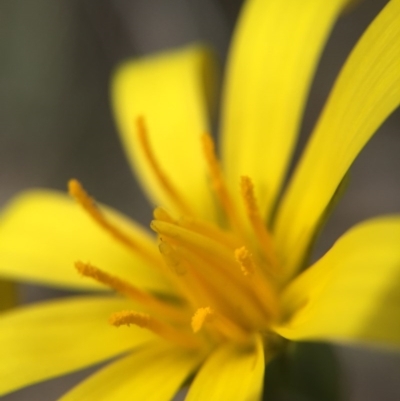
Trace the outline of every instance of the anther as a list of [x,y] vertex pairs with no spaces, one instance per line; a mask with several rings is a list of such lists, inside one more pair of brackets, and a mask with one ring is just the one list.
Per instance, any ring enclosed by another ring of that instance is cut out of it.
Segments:
[[154,209],[153,213],[154,219],[170,223],[174,223],[175,221],[168,212],[164,209],[160,207],[158,207]]
[[248,332],[222,314],[209,307],[204,307],[196,310],[195,314],[193,315],[191,324],[194,333],[199,332],[203,327],[205,323],[208,323],[221,334],[226,338],[235,340],[240,342],[247,341],[248,337]]
[[205,221],[185,217],[187,216],[183,216],[179,218],[178,225],[182,227],[197,233],[204,236],[211,238],[229,249],[234,249],[238,247],[242,242],[230,231],[224,231],[217,226]]
[[203,150],[208,167],[214,190],[217,197],[232,226],[239,234],[243,231],[234,204],[227,187],[215,152],[215,146],[212,138],[209,134],[205,134],[202,136]]
[[254,192],[254,186],[250,178],[246,176],[241,176],[241,193],[249,220],[251,224],[268,263],[275,273],[278,267],[278,263],[274,249],[273,240],[261,217]]
[[196,311],[192,318],[191,323],[192,329],[194,333],[195,333],[199,332],[202,328],[205,322],[211,318],[213,316],[214,312],[210,307],[204,307],[196,310]]
[[183,316],[182,311],[173,306],[159,300],[147,292],[142,291],[121,279],[115,276],[111,275],[92,265],[77,261],[75,266],[79,273],[86,277],[90,277],[103,284],[113,289],[119,293],[128,297],[129,298],[138,302],[150,309],[154,312],[172,319],[177,319],[182,320]]
[[237,249],[236,249],[234,253],[236,261],[238,262],[241,268],[242,273],[246,276],[248,276],[254,274],[254,262],[251,254],[245,246],[242,247]]
[[169,341],[184,347],[192,348],[199,346],[199,340],[189,332],[187,332],[174,328],[172,325],[164,323],[154,318],[148,314],[135,311],[129,310],[113,313],[109,319],[110,324],[119,327],[126,324],[128,326],[132,324],[151,331],[155,334]]
[[248,284],[252,289],[259,301],[263,306],[263,308],[269,318],[276,318],[279,312],[278,307],[277,296],[274,288],[269,281],[259,274],[259,268],[255,263],[251,254],[247,248],[243,246],[243,247],[236,249],[234,253],[236,261],[239,263],[243,274],[248,280]]
[[142,328],[148,328],[150,324],[150,315],[143,313],[131,311],[120,311],[122,312],[117,312],[112,315],[109,320],[111,324],[117,327],[124,325],[130,326],[131,324],[136,325]]
[[148,163],[152,170],[161,187],[163,188],[165,192],[180,210],[182,212],[186,214],[192,214],[192,211],[189,205],[169,179],[163,170],[158,161],[154,153],[149,141],[148,133],[144,118],[143,116],[139,116],[136,121],[137,132],[139,143],[148,162]]
[[136,242],[129,236],[122,231],[114,224],[108,220],[98,207],[94,199],[90,197],[84,189],[79,181],[75,179],[71,179],[68,183],[69,194],[76,200],[97,224],[98,224],[116,239],[148,260],[154,265],[158,265],[159,261],[155,256],[138,243]]
[[197,254],[201,258],[209,261],[212,260],[217,260],[218,263],[222,264],[221,271],[229,271],[228,265],[235,261],[231,252],[231,251],[212,238],[200,234],[177,225],[155,220],[153,220],[149,226],[163,238],[167,238],[171,243],[178,243],[181,249],[188,249]]
[[185,266],[183,264],[181,259],[170,244],[161,240],[160,241],[159,246],[159,250],[164,259],[166,263],[176,274],[181,275],[185,274],[187,270]]

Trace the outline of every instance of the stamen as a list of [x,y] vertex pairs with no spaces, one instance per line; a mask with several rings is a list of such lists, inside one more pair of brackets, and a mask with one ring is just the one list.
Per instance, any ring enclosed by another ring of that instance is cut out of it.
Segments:
[[112,314],[109,320],[111,324],[117,327],[124,325],[128,326],[132,324],[149,330],[165,339],[181,346],[191,348],[199,346],[199,340],[191,334],[184,331],[176,329],[170,325],[164,323],[156,319],[145,313],[133,311],[122,311]]
[[159,250],[167,266],[169,266],[175,274],[171,277],[179,279],[176,284],[183,294],[185,294],[186,299],[190,302],[192,306],[196,308],[199,304],[204,302],[208,294],[204,290],[204,284],[196,272],[192,268],[190,274],[186,274],[188,269],[190,267],[184,259],[180,256],[169,242],[164,238],[160,238]]
[[254,261],[253,261],[251,253],[249,252],[245,246],[242,247],[237,249],[234,251],[235,258],[240,265],[242,272],[245,276],[250,276],[248,275],[254,274]]
[[248,217],[265,256],[270,267],[276,272],[278,265],[278,261],[275,254],[272,236],[267,229],[261,217],[254,192],[254,186],[249,177],[243,176],[241,178],[241,192]]
[[111,324],[117,327],[124,325],[130,326],[132,324],[136,325],[142,328],[148,328],[150,323],[150,315],[143,313],[131,311],[123,311],[119,312],[112,314],[109,320]]
[[92,265],[78,261],[74,263],[76,268],[83,276],[92,278],[101,283],[113,289],[119,293],[126,296],[131,299],[136,301],[149,308],[154,312],[170,318],[182,320],[185,317],[181,310],[176,308],[173,306],[159,300],[150,294],[140,290],[128,283],[115,276],[113,276]]
[[158,233],[159,235],[167,237],[176,242],[182,247],[183,246],[194,250],[201,256],[207,257],[207,256],[215,258],[219,262],[221,263],[220,270],[230,271],[226,267],[226,263],[232,263],[233,260],[231,251],[212,239],[187,229],[174,224],[164,222],[157,220],[153,220],[150,225],[151,229]]
[[[225,311],[227,307],[231,309],[231,317],[237,314],[236,308],[232,310],[235,304],[240,305],[247,310],[246,314],[243,318],[247,321],[259,321],[265,318],[265,316],[263,308],[254,308],[254,303],[251,289],[247,286],[243,284],[243,278],[237,268],[235,259],[232,251],[210,238],[176,225],[156,220],[152,220],[150,227],[160,235],[164,239],[173,245],[178,245],[176,250],[179,254],[182,260],[186,261],[193,271],[197,271],[199,277],[203,279],[209,289],[216,287],[216,291],[212,290],[211,298],[217,300],[219,305],[224,299],[224,307],[220,308]],[[233,303],[230,294],[235,293],[235,298]],[[219,290],[224,287],[224,291]]]
[[153,215],[156,220],[158,220],[164,221],[170,223],[174,223],[175,221],[168,212],[164,209],[160,207],[154,208]]
[[242,242],[230,231],[225,231],[221,229],[217,226],[210,223],[206,221],[199,220],[182,216],[177,223],[178,225],[182,227],[198,233],[204,236],[209,237],[231,250],[239,247]]
[[183,213],[191,215],[193,213],[190,207],[169,179],[162,169],[156,158],[152,148],[149,142],[148,134],[147,129],[145,123],[144,116],[139,116],[136,121],[137,130],[139,142],[145,156],[152,170],[160,185],[168,195],[170,198]]
[[203,308],[198,308],[192,318],[191,325],[194,333],[196,333],[200,331],[204,324],[206,320],[211,319],[209,318],[213,316],[214,312],[210,307],[207,307]]
[[180,251],[184,251],[185,248],[192,251],[199,257],[199,261],[204,260],[208,261],[208,264],[217,265],[217,269],[214,269],[216,274],[221,274],[225,277],[234,279],[236,277],[235,272],[236,269],[232,268],[235,263],[231,250],[228,249],[212,239],[177,225],[157,220],[153,220],[149,226],[163,238],[167,239],[169,243],[179,246]]
[[274,318],[278,316],[279,312],[276,292],[272,285],[263,277],[259,273],[259,269],[253,260],[252,255],[247,248],[243,246],[243,247],[236,249],[234,253],[236,259],[240,266],[243,273],[249,280],[249,284],[257,296],[260,303],[263,307],[269,318]]
[[179,275],[184,275],[187,271],[186,267],[183,265],[182,261],[169,243],[162,241],[159,244],[159,250],[163,257],[166,263],[171,269],[174,272]]
[[238,218],[238,214],[235,207],[227,187],[215,152],[215,146],[213,140],[209,134],[204,134],[202,138],[204,155],[207,162],[214,190],[217,197],[232,226],[238,233],[242,233],[242,227]]
[[247,341],[248,337],[248,332],[220,313],[217,312],[209,307],[198,308],[192,318],[192,327],[194,334],[200,331],[205,323],[209,323],[219,332],[225,337],[231,339],[235,340],[240,342]]
[[68,183],[69,194],[77,201],[92,218],[96,222],[104,229],[116,239],[121,242],[126,246],[138,253],[144,258],[148,260],[153,265],[159,265],[159,259],[154,255],[119,229],[116,225],[110,222],[101,211],[98,207],[94,199],[89,196],[82,186],[79,181],[75,179],[71,179]]
[[[184,260],[189,269],[190,273],[182,276],[187,287],[190,291],[189,295],[194,308],[198,308],[198,305],[207,304],[211,304],[220,310],[229,311],[230,315],[235,317],[245,325],[249,316],[244,317],[236,312],[239,307],[247,308],[251,308],[251,303],[248,292],[246,292],[246,288],[237,281],[230,275],[224,274],[218,266],[210,260],[205,260],[189,250],[184,248],[179,248],[179,250],[175,251],[180,259]],[[234,292],[235,298],[233,302],[230,296]],[[223,286],[224,291],[220,291]]]

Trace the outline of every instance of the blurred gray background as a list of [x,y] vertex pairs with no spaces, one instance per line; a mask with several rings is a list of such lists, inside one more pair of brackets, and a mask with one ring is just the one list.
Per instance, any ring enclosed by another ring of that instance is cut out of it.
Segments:
[[[111,114],[108,94],[110,73],[122,59],[201,40],[213,45],[223,64],[231,33],[241,4],[239,0],[0,0],[0,207],[21,190],[33,187],[45,187],[65,190],[67,179],[77,177],[96,198],[117,208],[145,224],[150,220],[151,210],[132,177],[117,137]],[[353,167],[349,189],[332,217],[320,241],[319,252],[327,249],[337,237],[353,224],[367,217],[400,211],[400,112],[395,112],[365,149]],[[347,401],[400,400],[400,356],[377,351],[344,347],[336,347],[346,376]],[[362,32],[387,1],[383,0],[365,0],[358,8],[338,22],[324,54],[312,89],[302,130],[302,142],[306,138],[312,127],[335,77],[343,61]],[[29,400],[52,401],[91,371],[87,370],[31,387],[5,397],[4,401]],[[59,296],[58,292],[45,288],[23,285],[20,290],[21,299],[25,302]]]

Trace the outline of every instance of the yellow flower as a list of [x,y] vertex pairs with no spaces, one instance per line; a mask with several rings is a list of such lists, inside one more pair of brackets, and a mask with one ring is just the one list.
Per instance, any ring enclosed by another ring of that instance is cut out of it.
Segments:
[[[302,271],[311,242],[346,172],[363,146],[400,102],[400,0],[391,0],[359,40],[340,74],[307,147],[278,203],[278,198],[290,159],[311,79],[324,44],[335,19],[349,1],[343,0],[247,0],[234,36],[223,93],[220,163],[208,132],[215,76],[211,55],[199,45],[126,63],[118,70],[113,83],[113,103],[125,149],[149,197],[157,206],[151,227],[157,234],[157,240],[136,224],[107,207],[97,206],[75,179],[70,182],[70,193],[82,207],[58,192],[36,191],[19,196],[3,213],[0,229],[0,272],[3,276],[75,289],[92,290],[97,293],[42,303],[4,313],[0,322],[0,394],[115,357],[114,361],[71,391],[61,400],[170,400],[186,380],[193,378],[186,400],[258,400],[261,394],[265,364],[291,340],[324,340],[400,347],[400,216],[383,217],[364,222],[343,235],[327,254],[306,270]],[[117,295],[100,291],[113,288]]]

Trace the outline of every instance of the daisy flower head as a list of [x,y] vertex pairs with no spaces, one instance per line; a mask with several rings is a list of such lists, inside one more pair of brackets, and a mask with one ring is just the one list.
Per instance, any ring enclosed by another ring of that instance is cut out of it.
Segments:
[[209,130],[217,77],[212,54],[199,44],[126,62],[117,71],[112,82],[112,98],[116,120],[129,161],[151,202],[156,205],[150,231],[91,198],[79,181],[72,179],[68,184],[71,197],[52,191],[32,191],[21,195],[4,210],[0,222],[0,273],[5,277],[94,292],[16,309],[0,316],[0,394],[113,358],[112,362],[67,393],[61,400],[171,400],[184,383],[190,386],[185,400],[258,400],[262,397],[265,366],[291,341],[318,340],[365,344],[379,344],[393,348],[400,347],[400,247],[400,216],[380,217],[361,223],[343,235],[322,258],[306,268],[308,251],[345,174],[365,144],[400,102],[400,0],[390,0],[361,37],[341,71],[307,145],[287,184],[283,187],[310,84],[327,37],[337,17],[351,3],[347,0],[246,0],[235,31],[224,78],[219,135],[221,144],[219,153]]

